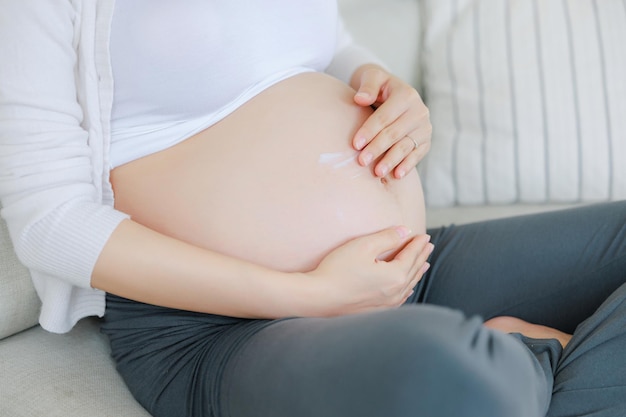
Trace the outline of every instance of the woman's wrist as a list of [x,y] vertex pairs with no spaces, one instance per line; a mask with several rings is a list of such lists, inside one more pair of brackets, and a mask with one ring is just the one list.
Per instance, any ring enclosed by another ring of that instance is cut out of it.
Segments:
[[275,306],[280,306],[278,310],[283,310],[278,314],[284,317],[288,316],[293,317],[316,317],[329,315],[329,299],[328,295],[329,291],[322,280],[319,280],[307,273],[302,272],[286,273],[283,278],[285,280],[278,288]]
[[283,288],[287,288],[284,294],[291,294],[284,307],[290,312],[290,316],[297,317],[327,317],[340,315],[349,313],[351,304],[349,298],[344,296],[342,298],[341,286],[337,285],[335,280],[330,279],[326,279],[313,273],[301,272],[288,274],[289,283]]

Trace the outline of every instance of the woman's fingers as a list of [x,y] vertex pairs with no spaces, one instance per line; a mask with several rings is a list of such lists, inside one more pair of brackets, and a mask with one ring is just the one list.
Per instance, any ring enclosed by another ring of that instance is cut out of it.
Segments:
[[391,172],[394,178],[400,179],[407,175],[417,164],[426,151],[422,153],[423,149],[412,137],[406,136],[392,146],[384,155],[382,159],[378,162],[374,168],[375,175],[379,177],[384,177]]
[[407,261],[409,267],[407,273],[407,277],[408,277],[406,286],[403,290],[403,292],[407,297],[420,280],[425,272],[429,269],[430,265],[427,261],[435,246],[430,241],[430,235],[422,235],[415,238],[404,247],[398,254],[395,259],[401,262]]
[[370,106],[375,104],[379,98],[384,85],[389,80],[389,75],[386,73],[378,69],[370,69],[363,72],[359,88],[354,97],[354,101],[361,106]]
[[364,251],[371,257],[378,259],[383,255],[388,252],[397,250],[404,245],[411,234],[411,230],[404,226],[398,226],[386,229],[379,232],[356,239],[365,245]]
[[392,94],[364,123],[355,136],[354,147],[361,151],[358,160],[360,164],[365,166],[377,160],[374,170],[375,175],[382,177],[393,171],[396,178],[401,178],[421,160],[429,150],[432,131],[428,110],[417,93],[411,94],[404,93]]
[[[404,149],[393,146],[402,145],[403,139],[407,138],[407,134],[415,129],[414,122],[408,115],[402,114],[397,119],[383,122],[376,122],[377,124],[388,123],[387,125],[378,127],[376,132],[371,134],[371,138],[361,150],[357,161],[364,167],[382,156],[375,168],[375,173],[379,176],[384,176],[394,168],[403,157],[414,149],[415,145],[413,142],[404,144]],[[369,118],[383,119],[385,112],[379,115],[375,112]],[[382,105],[379,111],[382,111]]]
[[[416,104],[411,101],[417,98],[411,99],[409,94],[403,93],[391,94],[386,101],[382,102],[357,131],[355,135],[354,145],[357,150],[362,150],[376,138],[379,137],[379,142],[383,143],[381,139],[388,140],[391,144],[417,127],[415,114],[412,114]],[[381,149],[371,147],[370,151],[377,151],[376,156],[381,154]],[[407,117],[402,117],[408,112]],[[416,92],[416,97],[419,97]]]
[[397,251],[394,257],[388,262],[398,264],[404,277],[403,293],[411,289],[418,283],[422,276],[430,266],[427,261],[435,246],[430,241],[430,236],[426,234],[412,237],[410,237],[410,230],[403,226],[398,226],[390,229],[386,229],[377,233],[363,237],[361,242],[367,246],[361,249],[370,256],[374,255],[379,260],[383,255],[392,251]]
[[426,263],[432,248],[429,235],[413,236],[407,227],[397,226],[364,236],[358,237],[335,249],[324,258],[314,271],[308,272],[321,281],[324,294],[328,294],[328,288],[333,288],[332,292],[336,298],[330,302],[333,315],[384,307],[395,307],[404,302],[427,268]]

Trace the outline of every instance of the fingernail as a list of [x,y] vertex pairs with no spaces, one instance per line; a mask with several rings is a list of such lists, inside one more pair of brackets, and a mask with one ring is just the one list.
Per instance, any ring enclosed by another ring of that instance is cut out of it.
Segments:
[[366,143],[366,139],[364,137],[360,137],[356,139],[355,146],[358,151],[359,150],[363,149]]
[[385,164],[379,164],[378,168],[378,172],[379,176],[383,177],[386,176],[389,170],[388,166]]
[[363,154],[362,159],[362,160],[365,165],[367,165],[371,163],[373,159],[373,155],[371,153],[367,152]]
[[397,176],[400,180],[402,178],[406,175],[406,171],[403,169],[399,169],[397,172]]
[[430,268],[431,264],[427,262],[423,265],[422,269],[422,273],[426,273]]
[[405,238],[411,234],[411,230],[408,228],[404,226],[397,226],[395,229],[398,234],[401,238]]
[[364,98],[365,99],[369,99],[370,97],[368,93],[366,92],[361,91],[357,92],[355,96],[358,97]]

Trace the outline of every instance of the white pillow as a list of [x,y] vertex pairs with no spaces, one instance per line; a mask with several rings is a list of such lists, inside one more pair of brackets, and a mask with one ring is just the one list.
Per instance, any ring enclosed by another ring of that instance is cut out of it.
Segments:
[[431,153],[420,166],[428,204],[434,206],[518,203],[584,202],[626,199],[626,0],[421,0],[424,25],[422,57],[424,96],[431,111],[433,136]]

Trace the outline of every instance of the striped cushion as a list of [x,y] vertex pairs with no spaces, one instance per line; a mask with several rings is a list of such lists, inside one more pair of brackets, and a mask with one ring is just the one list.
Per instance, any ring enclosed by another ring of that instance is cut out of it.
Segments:
[[514,203],[586,202],[626,198],[626,0],[422,0],[424,17],[423,74],[424,96],[431,110],[434,133],[431,153],[420,166],[429,205],[435,206]]

